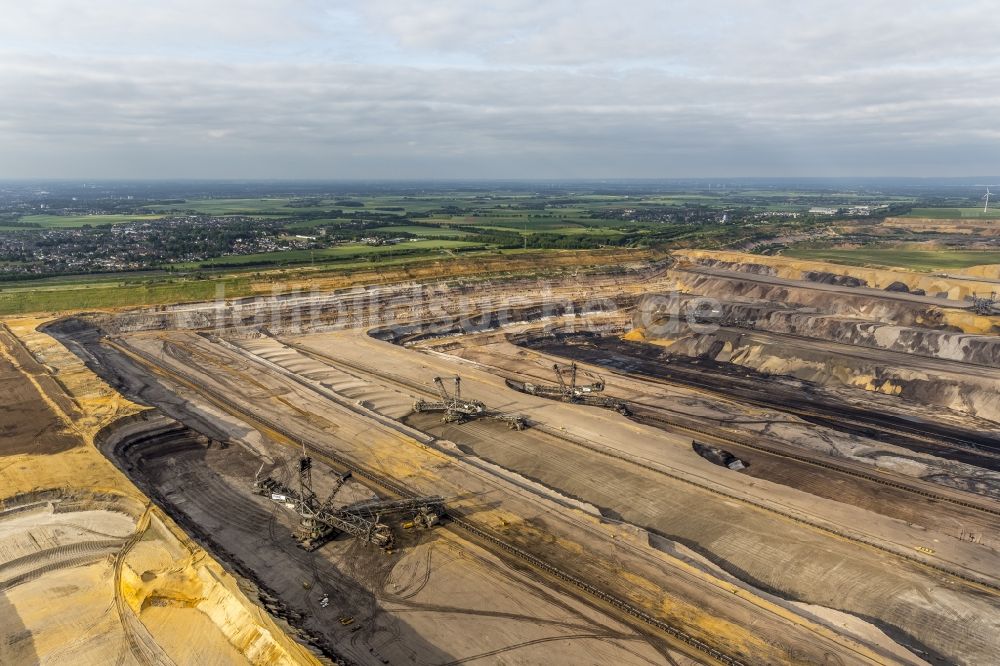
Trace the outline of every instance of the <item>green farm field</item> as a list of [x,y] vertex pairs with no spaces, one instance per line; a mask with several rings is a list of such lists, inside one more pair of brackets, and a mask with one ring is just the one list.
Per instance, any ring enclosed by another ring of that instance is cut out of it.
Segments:
[[536,225],[529,225],[525,226],[513,224],[492,224],[476,225],[480,229],[510,232],[512,231],[529,235],[539,233],[554,233],[564,235],[573,235],[578,236],[582,235],[605,236],[619,236],[623,233],[613,229],[564,224]]
[[109,214],[100,215],[29,215],[21,218],[21,222],[37,224],[44,228],[79,228],[85,225],[97,226],[104,224],[119,224],[134,221],[153,220],[162,219],[163,215],[158,214],[148,215]]
[[239,199],[193,199],[183,203],[149,206],[153,209],[165,212],[175,212],[192,211],[212,215],[223,215],[241,213],[269,213],[290,215],[298,211],[307,211],[311,208],[293,207],[287,205],[294,199],[288,198],[243,198]]
[[903,217],[939,219],[951,219],[974,220],[978,219],[987,220],[1000,219],[1000,208],[992,209],[984,212],[983,208],[915,208]]
[[621,233],[611,227],[624,225],[621,220],[579,219],[566,219],[555,217],[540,217],[504,215],[502,216],[457,216],[445,218],[432,218],[432,222],[449,224],[461,227],[465,226],[485,229],[526,233],[594,234],[607,235],[615,235]]
[[[210,300],[222,293],[227,299],[248,296],[254,293],[254,282],[269,281],[280,287],[283,281],[361,270],[370,270],[374,265],[367,259],[340,259],[335,261],[287,267],[239,266],[200,270],[193,274],[173,275],[166,273],[146,274],[95,274],[0,283],[0,317],[30,313],[49,313],[144,306]],[[376,265],[380,271],[442,260],[441,252],[429,250],[414,254],[396,254],[382,257]],[[473,251],[449,259],[457,260],[461,257],[473,260],[478,256],[494,257],[500,254],[513,257],[544,255],[548,250]]]
[[462,248],[481,247],[481,244],[454,240],[424,240],[391,245],[376,246],[353,244],[314,250],[292,250],[223,257],[197,262],[177,263],[175,267],[182,270],[191,270],[216,266],[242,266],[317,263],[323,263],[372,256],[388,256],[430,252]]
[[819,249],[793,248],[782,252],[783,256],[807,260],[822,261],[858,266],[894,267],[927,272],[965,268],[978,265],[1000,263],[1000,251],[948,250],[936,251],[887,248],[839,249]]
[[186,279],[88,282],[40,288],[8,287],[0,288],[0,316],[30,312],[48,312],[127,307],[199,301],[214,298],[219,284],[223,285],[226,296],[231,298],[250,295],[250,281],[241,278],[218,281]]
[[330,224],[340,224],[350,221],[345,218],[322,218],[318,219],[309,219],[297,220],[287,223],[284,227],[290,230],[308,230],[320,226]]
[[404,232],[419,236],[434,237],[442,237],[457,238],[469,235],[469,232],[453,228],[442,228],[414,225],[399,225],[395,226],[379,227],[377,230],[381,232]]

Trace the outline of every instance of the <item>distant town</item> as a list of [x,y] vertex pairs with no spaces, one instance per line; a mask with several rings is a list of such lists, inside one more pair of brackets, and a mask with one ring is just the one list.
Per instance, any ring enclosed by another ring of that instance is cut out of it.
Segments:
[[495,250],[570,249],[704,245],[722,247],[757,247],[773,239],[818,229],[837,220],[871,218],[904,213],[927,200],[965,196],[958,192],[924,192],[856,189],[847,192],[821,187],[786,190],[756,186],[622,185],[616,187],[570,184],[542,189],[526,186],[400,186],[395,192],[385,186],[253,186],[236,189],[227,185],[46,184],[0,183],[0,279],[8,281],[58,275],[146,271],[187,272],[214,268],[359,261],[377,262],[397,256]]

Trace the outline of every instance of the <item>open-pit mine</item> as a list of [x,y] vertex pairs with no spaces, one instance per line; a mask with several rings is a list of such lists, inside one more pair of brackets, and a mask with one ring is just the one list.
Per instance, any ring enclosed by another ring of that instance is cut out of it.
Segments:
[[3,418],[0,577],[0,618],[5,628],[0,664],[51,661],[71,650],[83,663],[590,664],[996,664],[1000,646],[1000,314],[976,295],[997,290],[996,270],[946,276],[845,266],[731,252],[677,251],[665,259],[375,285],[9,322],[0,333],[0,379],[8,396]]

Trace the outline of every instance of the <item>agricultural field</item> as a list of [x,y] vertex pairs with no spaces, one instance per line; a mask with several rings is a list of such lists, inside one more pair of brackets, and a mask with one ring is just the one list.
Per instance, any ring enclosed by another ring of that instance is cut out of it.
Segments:
[[595,226],[587,226],[562,222],[539,222],[520,224],[509,222],[493,222],[475,226],[480,229],[520,233],[524,235],[529,235],[543,233],[576,236],[580,235],[599,236],[621,236],[622,232],[614,229]]
[[203,261],[178,263],[174,266],[180,270],[188,270],[218,266],[246,266],[315,263],[322,263],[352,259],[362,257],[373,257],[424,253],[478,247],[482,244],[455,240],[422,240],[391,245],[376,246],[359,244],[351,244],[313,250],[303,249],[220,257]]
[[995,219],[1000,220],[1000,209],[991,209],[984,212],[983,208],[915,208],[902,217],[940,219],[974,219],[990,220]]
[[480,215],[438,217],[428,220],[435,223],[529,234],[536,233],[583,234],[614,235],[620,233],[611,227],[626,226],[629,222],[622,220],[596,219],[579,219],[564,218],[561,214],[535,215],[527,214],[522,215],[512,214]]
[[86,225],[95,226],[107,224],[118,224],[136,221],[153,220],[161,219],[165,216],[158,214],[95,214],[93,215],[30,215],[22,217],[20,221],[24,223],[36,224],[43,228],[79,228]]
[[211,215],[226,215],[243,213],[264,214],[290,214],[300,211],[306,211],[312,208],[324,208],[333,207],[332,201],[324,201],[322,206],[295,207],[288,205],[294,200],[291,198],[241,198],[237,199],[195,199],[180,203],[165,205],[152,205],[148,208],[163,212],[184,212],[191,211]]
[[351,221],[345,218],[320,218],[316,219],[302,219],[289,221],[284,227],[289,230],[303,230],[307,231],[325,225],[332,225],[341,224]]
[[265,265],[244,265],[193,267],[187,272],[154,271],[119,274],[68,275],[34,280],[0,282],[0,316],[30,313],[100,310],[207,300],[214,300],[221,292],[227,298],[238,298],[259,293],[261,284],[269,295],[274,288],[312,279],[322,280],[337,276],[363,276],[374,269],[381,273],[394,270],[409,270],[447,258],[449,266],[460,267],[470,263],[481,269],[485,265],[509,262],[527,262],[533,265],[545,265],[539,257],[566,256],[565,252],[531,249],[496,250],[480,251],[475,249],[451,256],[446,254],[447,246],[456,247],[451,241],[428,242],[420,241],[406,245],[435,245],[437,249],[427,249],[412,253],[401,250],[380,256],[377,263],[371,263],[372,255],[356,260],[342,256],[321,261],[318,252],[316,263],[297,263]]
[[1000,251],[956,250],[912,250],[899,248],[821,249],[793,248],[783,251],[783,256],[799,259],[830,262],[858,266],[894,267],[926,272],[966,268],[973,266],[987,264],[1000,264]]
[[394,226],[380,227],[378,231],[389,233],[409,233],[418,236],[459,238],[464,236],[468,236],[470,232],[452,228],[433,227],[417,225],[396,225]]
[[227,297],[237,297],[249,294],[249,280],[242,278],[214,280],[179,279],[146,279],[91,281],[44,286],[5,286],[0,289],[0,315],[9,315],[30,312],[59,312],[64,311],[117,308],[210,300],[214,298],[220,285]]

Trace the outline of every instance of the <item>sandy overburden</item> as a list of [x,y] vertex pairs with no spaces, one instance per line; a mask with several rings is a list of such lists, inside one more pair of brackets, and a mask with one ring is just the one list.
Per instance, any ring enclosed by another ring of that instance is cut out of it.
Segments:
[[188,664],[209,653],[232,663],[278,664],[319,663],[305,648],[287,637],[269,616],[247,598],[236,579],[187,537],[94,448],[94,436],[102,427],[144,409],[123,399],[52,338],[35,331],[41,320],[12,320],[0,330],[0,381],[3,385],[5,408],[0,413],[0,542],[0,664],[71,661],[78,664],[132,663],[136,660]]

